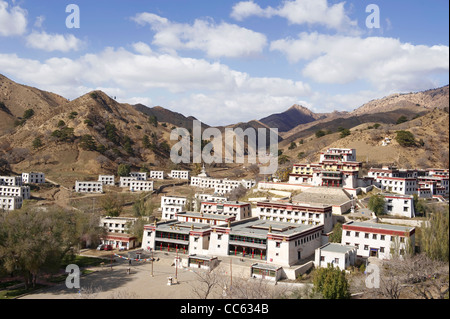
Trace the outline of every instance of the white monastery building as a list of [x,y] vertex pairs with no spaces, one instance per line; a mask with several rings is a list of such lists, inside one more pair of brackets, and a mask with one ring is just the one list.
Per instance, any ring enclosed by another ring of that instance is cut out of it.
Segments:
[[185,170],[171,170],[171,174],[170,172],[169,177],[173,178],[174,179],[178,179],[189,180],[189,171]]
[[328,243],[315,250],[315,259],[314,263],[316,267],[322,267],[326,268],[330,264],[334,267],[338,267],[342,270],[354,265],[356,260],[357,254],[357,248],[354,246],[348,246],[337,243]]
[[109,185],[114,186],[115,184],[115,176],[113,175],[99,175],[98,181],[102,183],[104,185]]
[[24,184],[41,184],[45,183],[45,174],[40,172],[31,172],[27,173],[22,173],[22,179]]
[[415,241],[415,227],[410,227],[375,223],[350,221],[342,225],[342,237],[341,244],[348,246],[355,246],[357,249],[357,256],[362,258],[373,257],[377,257],[381,259],[390,259],[393,254],[403,255],[409,247],[414,247]]
[[102,182],[94,181],[76,181],[75,188],[75,192],[80,193],[103,193],[103,184]]

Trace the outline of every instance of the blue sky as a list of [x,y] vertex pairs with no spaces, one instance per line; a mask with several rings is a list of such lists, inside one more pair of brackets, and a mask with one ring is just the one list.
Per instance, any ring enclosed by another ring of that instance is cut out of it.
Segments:
[[[121,102],[151,106],[159,105],[186,115],[192,115],[211,125],[222,125],[256,119],[285,110],[294,104],[301,104],[316,112],[351,111],[369,100],[400,92],[414,92],[448,84],[449,64],[449,4],[447,0],[408,1],[378,0],[290,0],[278,1],[256,0],[251,1],[155,0],[95,0],[72,1],[44,0],[0,0],[0,73],[18,82],[54,92],[72,100],[94,89],[101,89]],[[80,9],[80,28],[68,28],[66,6],[75,3]],[[379,10],[379,28],[367,28],[366,19],[372,12],[366,12],[366,6],[376,4]]]

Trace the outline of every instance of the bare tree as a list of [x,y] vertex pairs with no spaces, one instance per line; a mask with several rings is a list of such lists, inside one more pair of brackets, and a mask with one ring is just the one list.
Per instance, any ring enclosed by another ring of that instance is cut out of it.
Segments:
[[413,296],[423,299],[443,299],[448,297],[449,287],[449,268],[446,262],[432,260],[424,254],[418,254],[413,256],[406,255],[402,258],[395,257],[389,260],[383,261],[380,270],[380,286],[376,289],[366,289],[365,296],[372,297],[394,299],[405,298]]
[[196,280],[192,288],[193,293],[200,299],[206,299],[212,294],[214,289],[219,286],[221,281],[218,273],[210,270],[198,271],[193,271],[196,276]]
[[103,166],[109,162],[108,158],[102,155],[100,155],[96,158],[96,162],[101,165],[100,166],[102,169],[103,167]]

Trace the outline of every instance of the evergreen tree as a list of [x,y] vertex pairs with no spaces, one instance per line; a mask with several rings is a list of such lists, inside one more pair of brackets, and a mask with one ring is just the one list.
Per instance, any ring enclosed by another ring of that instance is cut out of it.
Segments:
[[327,268],[320,268],[316,269],[313,276],[313,280],[314,292],[319,293],[326,299],[350,299],[349,284],[345,274],[345,270],[340,271],[339,267],[335,268],[329,264]]

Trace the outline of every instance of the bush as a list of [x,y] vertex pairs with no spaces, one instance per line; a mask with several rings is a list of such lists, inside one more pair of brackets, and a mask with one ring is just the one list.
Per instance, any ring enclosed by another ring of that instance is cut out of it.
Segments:
[[401,116],[397,119],[396,124],[400,124],[408,121],[409,120],[405,117],[407,116]]
[[397,131],[396,140],[401,146],[405,147],[409,147],[416,146],[416,143],[414,135],[411,132],[407,131]]
[[313,277],[314,291],[321,294],[326,299],[349,299],[350,297],[349,284],[345,274],[345,270],[341,270],[338,268],[334,268],[331,264],[326,268],[319,268],[315,270]]
[[155,127],[157,127],[158,124],[157,117],[153,115],[149,116],[148,120],[149,124],[151,124]]
[[57,125],[57,127],[63,127],[67,124],[62,120],[60,120]]
[[33,109],[28,109],[24,112],[23,119],[26,120],[32,117],[35,113]]
[[370,197],[368,204],[368,208],[372,210],[377,216],[385,214],[384,208],[385,204],[385,201],[383,196],[379,195],[374,195]]
[[291,142],[290,146],[287,148],[290,150],[295,149],[297,146],[295,142]]
[[349,129],[345,129],[341,130],[340,134],[340,138],[343,138],[350,135],[351,133]]
[[74,129],[69,127],[65,127],[60,130],[56,130],[52,132],[51,136],[54,137],[55,137],[60,141],[73,141],[75,137],[74,134]]
[[69,119],[74,119],[78,114],[78,113],[74,111],[75,112],[71,112],[69,115]]
[[319,138],[326,135],[326,133],[324,131],[320,130],[319,130],[315,132],[315,136],[318,138]]
[[37,149],[43,146],[43,144],[40,138],[38,137],[37,137],[33,140],[32,145],[34,149]]
[[119,176],[129,176],[131,171],[131,169],[129,165],[125,164],[120,164],[118,167],[118,168],[117,172]]
[[91,135],[87,134],[81,137],[80,146],[83,149],[89,151],[95,151],[96,149],[96,144],[94,139]]

